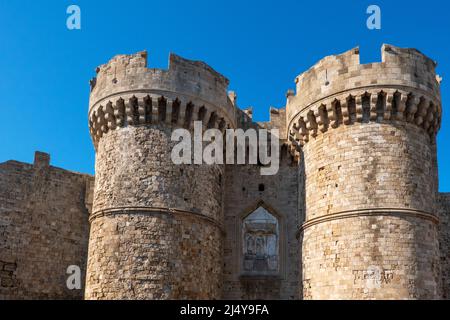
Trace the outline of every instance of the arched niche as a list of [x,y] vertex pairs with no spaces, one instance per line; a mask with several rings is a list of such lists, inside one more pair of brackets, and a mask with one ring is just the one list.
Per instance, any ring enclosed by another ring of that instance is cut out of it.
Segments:
[[241,225],[241,252],[242,256],[241,261],[241,269],[243,275],[255,276],[276,275],[280,274],[280,234],[281,228],[279,219],[276,215],[271,213],[265,206],[259,205],[258,207],[243,218]]

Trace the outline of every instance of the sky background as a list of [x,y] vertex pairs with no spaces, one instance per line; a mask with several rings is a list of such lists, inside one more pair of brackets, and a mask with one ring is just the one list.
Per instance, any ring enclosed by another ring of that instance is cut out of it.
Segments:
[[[438,72],[443,78],[442,87],[443,125],[438,137],[440,191],[450,191],[450,114],[449,86],[450,80],[450,3],[444,0],[412,1],[349,0],[339,1],[267,1],[235,0],[179,1],[133,0],[122,1],[84,0],[44,0],[40,1],[0,0],[0,110],[2,114],[0,129],[0,161],[15,160],[32,163],[34,152],[38,150],[51,153],[52,165],[74,171],[94,174],[95,155],[88,131],[87,116],[89,93],[89,81],[95,74],[96,66],[105,63],[115,55],[145,50],[149,51],[149,67],[167,68],[169,53],[174,52],[188,59],[203,60],[231,80],[230,89],[237,92],[239,105],[242,109],[253,105],[255,121],[268,121],[270,106],[285,107],[285,93],[294,87],[294,78],[308,69],[325,56],[343,52],[360,45],[362,63],[381,61],[381,44],[388,43],[402,47],[415,47],[438,62]],[[382,29],[373,31],[366,28],[366,8],[372,4],[380,5],[382,14]],[[66,9],[71,3],[81,7],[82,29],[71,31],[66,28]]]

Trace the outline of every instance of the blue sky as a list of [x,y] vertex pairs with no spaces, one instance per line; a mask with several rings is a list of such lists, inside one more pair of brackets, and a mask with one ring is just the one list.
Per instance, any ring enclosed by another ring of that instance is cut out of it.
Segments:
[[[12,159],[31,163],[35,149],[51,153],[53,165],[80,172],[93,173],[95,156],[87,126],[87,114],[89,91],[88,81],[95,75],[95,68],[117,54],[149,50],[149,66],[167,68],[169,52],[173,52],[190,59],[203,60],[231,80],[230,89],[237,92],[239,105],[243,107],[254,106],[254,118],[260,122],[268,119],[270,106],[284,107],[286,90],[294,87],[294,78],[326,55],[341,53],[359,45],[363,63],[379,61],[382,42],[404,47],[415,47],[438,62],[438,72],[444,79],[442,85],[443,125],[438,137],[440,185],[441,191],[450,191],[450,118],[447,108],[450,104],[449,97],[450,69],[450,4],[446,0],[410,1],[351,0],[341,1],[250,1],[240,0],[172,1],[140,0],[116,1],[93,0],[51,1],[0,0],[0,109],[2,113],[0,162]],[[366,8],[372,4],[380,5],[382,12],[382,29],[377,32],[366,29]],[[70,32],[66,27],[66,8],[72,4],[79,5],[82,15],[82,30]]]

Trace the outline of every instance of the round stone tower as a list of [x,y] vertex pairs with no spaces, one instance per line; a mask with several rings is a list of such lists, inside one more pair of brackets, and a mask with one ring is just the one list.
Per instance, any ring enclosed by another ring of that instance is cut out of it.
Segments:
[[91,225],[85,299],[219,299],[221,295],[223,215],[222,203],[223,185],[223,165],[174,165],[171,159],[172,147],[178,143],[170,140],[173,130],[178,128],[193,129],[195,121],[202,121],[203,129],[214,128],[223,130],[236,124],[234,107],[227,95],[228,80],[203,63],[186,60],[175,55],[170,55],[169,70],[147,69],[147,55],[145,51],[134,55],[119,55],[97,69],[97,77],[91,81],[89,124],[96,151],[96,178],[93,209],[90,219]]
[[440,80],[435,73],[436,63],[416,50],[383,45],[382,62],[360,65],[359,50],[354,49],[341,55],[327,57],[297,78],[297,94],[289,93],[287,110],[291,151],[297,157],[305,171],[306,218],[298,233],[302,243],[302,290],[304,299],[431,299],[439,297],[439,264],[436,209],[437,181],[436,151],[435,142],[441,119]]

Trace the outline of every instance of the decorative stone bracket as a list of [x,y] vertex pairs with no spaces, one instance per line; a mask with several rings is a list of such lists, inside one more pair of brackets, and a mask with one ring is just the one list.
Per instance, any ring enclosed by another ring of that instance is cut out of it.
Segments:
[[414,124],[421,128],[432,137],[436,135],[440,127],[442,110],[440,103],[434,99],[424,95],[402,90],[390,89],[378,89],[353,92],[330,97],[322,100],[304,108],[294,117],[289,126],[290,151],[298,159],[300,148],[311,139],[331,129],[337,128],[343,125],[351,125],[357,123],[384,123],[390,121],[404,122]]

